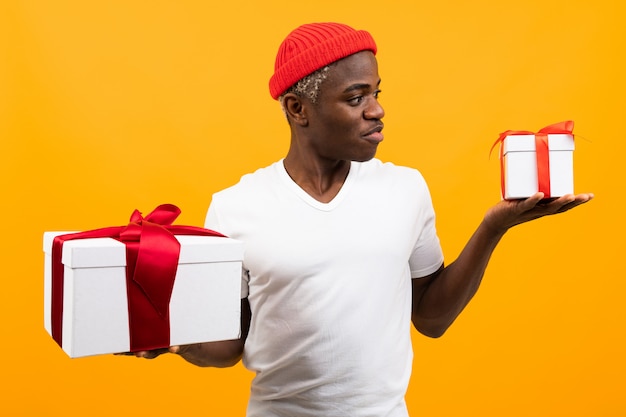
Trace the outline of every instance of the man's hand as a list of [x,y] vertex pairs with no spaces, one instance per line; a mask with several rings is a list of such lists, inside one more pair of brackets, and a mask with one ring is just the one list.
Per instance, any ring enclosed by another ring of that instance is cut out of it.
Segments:
[[115,355],[134,356],[140,358],[153,359],[163,354],[168,353],[173,353],[178,354],[183,350],[181,346],[172,346],[168,348],[156,349],[147,351],[129,352],[119,353]]
[[539,192],[528,198],[523,200],[504,200],[493,207],[486,213],[484,220],[484,224],[497,233],[503,233],[513,226],[546,216],[555,214],[562,213],[587,202],[591,200],[594,196],[593,194],[566,195],[555,199],[544,200],[544,194]]

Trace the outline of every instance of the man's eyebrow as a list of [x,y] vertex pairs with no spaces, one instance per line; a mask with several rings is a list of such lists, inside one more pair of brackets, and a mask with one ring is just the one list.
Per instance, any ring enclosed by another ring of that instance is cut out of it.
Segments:
[[[344,90],[344,93],[348,93],[357,90],[367,89],[371,87],[371,85],[367,83],[357,83],[351,85]],[[376,87],[380,86],[381,80],[379,79],[376,85]]]

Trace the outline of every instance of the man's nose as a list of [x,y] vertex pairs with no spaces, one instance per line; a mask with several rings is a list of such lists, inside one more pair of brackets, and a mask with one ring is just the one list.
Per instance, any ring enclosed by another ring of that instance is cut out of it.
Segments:
[[371,102],[364,112],[364,117],[367,119],[382,119],[385,114],[384,110],[382,106],[377,99],[373,98]]

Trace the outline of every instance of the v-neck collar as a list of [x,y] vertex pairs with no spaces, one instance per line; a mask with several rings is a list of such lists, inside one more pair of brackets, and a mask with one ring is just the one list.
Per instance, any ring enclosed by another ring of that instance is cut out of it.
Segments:
[[356,178],[356,173],[359,167],[359,164],[350,161],[350,168],[344,182],[339,191],[332,200],[327,203],[321,202],[310,195],[293,180],[288,173],[284,165],[284,159],[282,159],[276,164],[278,173],[286,186],[302,200],[313,208],[323,211],[330,211],[336,208],[344,198],[345,194],[348,192]]

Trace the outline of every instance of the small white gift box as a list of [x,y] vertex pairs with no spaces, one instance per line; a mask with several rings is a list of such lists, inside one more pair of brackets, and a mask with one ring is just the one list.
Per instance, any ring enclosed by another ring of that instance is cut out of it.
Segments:
[[[536,140],[536,135],[508,135],[503,142],[504,199],[511,199],[527,198],[539,191],[539,176],[541,172],[538,167]],[[548,178],[550,193],[545,197],[559,197],[574,192],[573,169],[573,158],[574,142],[573,135],[567,134],[547,134],[548,145],[549,173]]]
[[508,130],[500,134],[498,140],[493,144],[492,149],[500,144],[501,178],[501,190],[502,198],[509,200],[527,198],[538,192],[543,192],[546,199],[574,193],[573,164],[574,138],[573,134],[574,122],[569,120],[544,127],[537,132]]

